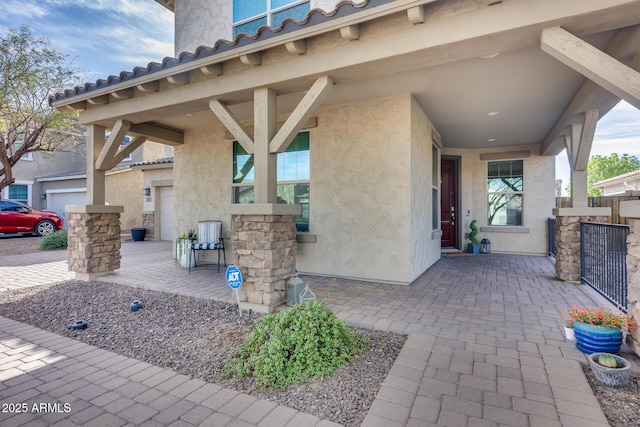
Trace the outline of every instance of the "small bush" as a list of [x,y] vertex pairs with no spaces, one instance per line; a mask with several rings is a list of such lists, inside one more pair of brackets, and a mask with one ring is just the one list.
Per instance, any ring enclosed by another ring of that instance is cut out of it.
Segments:
[[322,301],[311,301],[285,309],[281,312],[263,317],[258,322],[255,329],[245,342],[231,353],[231,359],[225,364],[225,373],[229,376],[235,375],[240,379],[253,376],[261,387],[282,387],[292,384],[303,382],[314,376],[324,376],[350,361],[352,357],[362,352],[368,344],[368,340],[356,336],[352,330],[347,328],[344,322],[338,319],[329,307]]
[[67,230],[60,230],[43,237],[43,238],[40,244],[39,249],[44,250],[58,250],[67,249],[68,242],[67,237]]

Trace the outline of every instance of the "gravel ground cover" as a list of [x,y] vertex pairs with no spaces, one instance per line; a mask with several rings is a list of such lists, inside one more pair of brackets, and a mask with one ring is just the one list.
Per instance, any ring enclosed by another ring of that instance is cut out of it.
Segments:
[[604,413],[612,427],[621,427],[640,426],[640,377],[632,372],[630,382],[623,388],[615,388],[604,385],[598,381],[596,379],[588,365],[583,365],[583,369],[591,387],[599,401]]
[[44,237],[32,236],[21,236],[19,237],[0,237],[0,256],[19,255],[32,253],[40,251],[39,248],[40,243]]
[[[289,386],[285,388],[261,390],[252,379],[223,378],[222,369],[231,349],[241,344],[252,329],[258,315],[250,319],[246,312],[241,318],[235,306],[214,301],[132,288],[111,283],[70,281],[57,284],[33,287],[0,293],[0,315],[108,350],[197,378],[294,408],[348,426],[360,426],[406,339],[398,334],[357,329],[356,334],[370,338],[371,342],[367,350],[348,365],[321,379],[314,379],[306,384]],[[74,331],[69,327],[77,320],[85,320],[88,325],[86,330]],[[128,306],[135,300],[141,301],[144,307],[135,313]]]

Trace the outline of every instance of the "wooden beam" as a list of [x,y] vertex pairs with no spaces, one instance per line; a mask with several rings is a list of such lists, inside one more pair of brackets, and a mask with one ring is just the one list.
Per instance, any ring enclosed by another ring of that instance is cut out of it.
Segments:
[[573,153],[572,148],[573,150],[571,136],[565,133],[564,138],[565,148],[566,152],[569,162],[570,166],[573,167],[573,160],[572,162],[573,157]]
[[270,143],[273,139],[276,133],[277,115],[277,98],[275,90],[268,88],[259,88],[254,91],[254,125],[255,129],[254,142],[254,204],[273,204],[277,203],[277,154],[270,151]]
[[117,99],[129,99],[133,97],[133,89],[131,88],[127,88],[129,89],[124,89],[112,92],[111,91],[111,96],[112,96]]
[[558,60],[596,83],[622,99],[640,109],[640,73],[625,65],[565,30],[559,27],[543,29],[541,40],[541,49]]
[[[620,100],[614,95],[605,91],[599,86],[591,80],[586,80],[560,118],[556,123],[543,142],[541,152],[543,155],[556,154],[561,151],[563,141],[562,137],[566,127],[573,119],[577,115],[584,111],[584,106],[589,104],[594,96],[599,97],[601,101],[599,103],[601,116],[605,114]],[[635,26],[623,28],[619,30],[614,38],[610,43],[606,51],[607,55],[617,59],[625,58],[640,50],[640,24]],[[632,66],[636,71],[640,70],[640,63]],[[602,99],[608,94],[608,99]]]
[[199,69],[202,74],[209,76],[218,76],[222,74],[223,74],[223,68],[222,63],[217,63],[215,64],[211,64],[200,67]]
[[146,141],[147,138],[144,136],[137,136],[126,145],[119,150],[114,156],[109,169],[111,169],[123,160]]
[[599,110],[593,109],[585,112],[585,118],[582,127],[581,134],[577,149],[577,153],[575,155],[575,164],[574,168],[577,170],[586,170],[589,158],[597,124],[599,117]]
[[306,39],[300,39],[302,40],[297,40],[289,42],[285,44],[285,47],[290,54],[295,54],[299,55],[307,52],[307,44]]
[[129,130],[131,123],[120,119],[115,124],[106,143],[102,149],[96,161],[95,166],[95,170],[111,170],[115,165],[112,165],[112,160],[119,149],[121,143]]
[[173,146],[183,145],[184,141],[184,133],[180,130],[158,125],[151,122],[132,124],[129,130],[129,134],[135,136],[145,136],[149,139],[162,144]]
[[149,93],[158,92],[159,88],[159,82],[157,81],[152,81],[146,83],[140,84],[139,83],[136,87],[142,92]]
[[424,8],[423,4],[418,6],[412,7],[408,9],[407,10],[407,16],[409,21],[413,24],[420,24],[425,22],[425,15]]
[[184,72],[169,76],[166,78],[168,82],[174,85],[183,85],[189,83],[189,72]]
[[94,124],[87,126],[87,150],[86,154],[87,162],[87,172],[86,185],[87,189],[86,200],[86,205],[105,205],[105,170],[99,170],[96,166],[98,158],[105,145],[105,127]]
[[340,28],[340,33],[342,38],[348,40],[358,40],[360,37],[360,26],[358,25],[351,25],[344,27]]
[[109,103],[109,95],[103,95],[92,98],[88,98],[87,101],[89,104],[96,105],[105,105]]
[[572,169],[575,170],[576,164],[576,158],[579,142],[581,137],[582,129],[582,123],[573,123],[571,127],[571,150],[572,156],[570,159]]
[[[305,130],[312,129],[317,127],[317,117],[314,116],[309,118],[304,124],[300,130]],[[248,135],[252,135],[255,134],[253,124],[246,124],[248,123],[245,119],[243,126]],[[228,140],[232,140],[236,137],[227,129],[225,132],[224,138]],[[284,119],[277,122],[277,129],[279,130],[285,123]]]
[[262,53],[260,52],[254,52],[256,53],[251,53],[239,56],[242,63],[246,65],[250,65],[254,66],[261,65],[262,61]]
[[269,148],[271,153],[283,152],[287,147],[303,126],[330,92],[333,86],[333,81],[329,76],[324,76],[317,79],[309,90],[288,118],[270,143]]
[[217,99],[214,99],[209,102],[209,107],[228,130],[230,131],[247,153],[254,153],[254,143],[252,137],[247,132],[244,127],[231,111]]

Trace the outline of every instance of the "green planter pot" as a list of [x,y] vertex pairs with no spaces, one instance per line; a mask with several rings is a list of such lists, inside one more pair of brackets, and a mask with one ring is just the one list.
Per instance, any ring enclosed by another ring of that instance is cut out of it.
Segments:
[[622,344],[622,333],[620,329],[614,328],[608,328],[603,326],[591,325],[587,323],[579,322],[574,322],[574,330],[576,341],[576,347],[585,354],[600,353],[618,353]]

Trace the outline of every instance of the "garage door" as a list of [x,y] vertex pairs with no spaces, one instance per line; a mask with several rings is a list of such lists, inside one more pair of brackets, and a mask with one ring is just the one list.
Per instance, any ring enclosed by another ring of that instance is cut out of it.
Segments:
[[160,203],[159,202],[160,210],[159,214],[160,220],[160,239],[163,240],[173,241],[174,208],[173,199],[173,187],[158,187],[159,191]]
[[64,229],[68,229],[68,213],[65,212],[65,205],[86,205],[86,191],[83,191],[47,193],[47,209],[56,212],[56,214],[64,219]]

